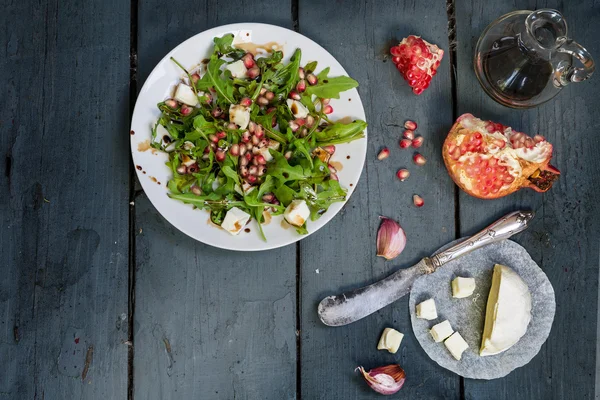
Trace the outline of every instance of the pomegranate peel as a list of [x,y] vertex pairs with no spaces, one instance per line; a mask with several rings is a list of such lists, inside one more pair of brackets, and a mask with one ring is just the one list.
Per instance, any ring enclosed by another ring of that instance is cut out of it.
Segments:
[[470,114],[464,114],[458,118],[448,134],[443,146],[443,158],[448,171],[455,183],[469,195],[484,199],[492,199],[502,197],[514,192],[523,187],[527,187],[539,192],[546,192],[558,178],[560,171],[549,164],[552,155],[553,147],[543,136],[537,135],[532,138],[521,132],[514,131],[509,127],[490,121],[483,121]]

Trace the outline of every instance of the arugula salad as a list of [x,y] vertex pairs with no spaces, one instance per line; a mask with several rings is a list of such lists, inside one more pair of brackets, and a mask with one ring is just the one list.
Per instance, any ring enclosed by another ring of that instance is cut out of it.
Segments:
[[340,93],[358,86],[357,81],[345,76],[330,77],[328,66],[317,73],[317,61],[301,65],[301,49],[296,49],[288,63],[284,63],[282,51],[274,51],[258,56],[235,47],[232,33],[214,40],[213,53],[198,68],[189,71],[172,59],[184,72],[186,77],[175,88],[173,97],[157,104],[161,115],[152,130],[152,147],[168,153],[168,165],[174,176],[168,183],[169,197],[208,211],[212,222],[234,235],[238,234],[252,218],[257,221],[262,238],[266,240],[262,227],[267,213],[281,215],[302,234],[307,234],[306,221],[318,219],[333,203],[346,200],[346,190],[339,185],[335,169],[329,162],[336,145],[363,138],[366,121],[358,120],[347,123],[331,121],[327,116],[333,111],[328,99],[340,97]]

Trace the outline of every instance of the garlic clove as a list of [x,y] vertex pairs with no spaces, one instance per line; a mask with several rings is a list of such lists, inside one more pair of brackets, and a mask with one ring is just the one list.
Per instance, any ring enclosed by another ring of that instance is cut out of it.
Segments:
[[377,239],[377,255],[385,258],[389,260],[396,258],[403,250],[406,244],[406,236],[403,230],[397,222],[386,217],[381,216],[382,222],[379,228]]
[[362,374],[368,385],[375,391],[381,394],[390,395],[399,391],[402,387],[405,381],[405,372],[397,363],[389,365],[375,368],[367,372],[362,366],[356,367]]

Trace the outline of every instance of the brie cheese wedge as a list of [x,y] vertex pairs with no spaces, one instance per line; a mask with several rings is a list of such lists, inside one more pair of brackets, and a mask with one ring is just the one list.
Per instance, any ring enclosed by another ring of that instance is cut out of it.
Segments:
[[527,285],[515,271],[508,267],[496,264],[494,268],[491,287],[487,303],[485,321],[481,344],[480,355],[485,356],[498,354],[512,347],[525,333],[531,318],[531,296]]
[[247,68],[246,68],[244,63],[242,60],[238,60],[226,66],[226,69],[230,71],[233,78],[243,78],[246,76]]

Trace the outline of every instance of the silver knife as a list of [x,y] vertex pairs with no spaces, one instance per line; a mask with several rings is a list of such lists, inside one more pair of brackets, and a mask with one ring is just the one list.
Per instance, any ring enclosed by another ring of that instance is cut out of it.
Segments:
[[361,319],[392,303],[408,293],[416,279],[425,274],[429,274],[445,264],[483,246],[506,239],[526,229],[534,215],[534,211],[516,211],[508,214],[478,233],[443,251],[430,257],[425,257],[417,264],[409,268],[401,269],[380,281],[364,287],[335,296],[328,296],[321,301],[318,306],[318,313],[322,322],[329,326],[343,326]]

